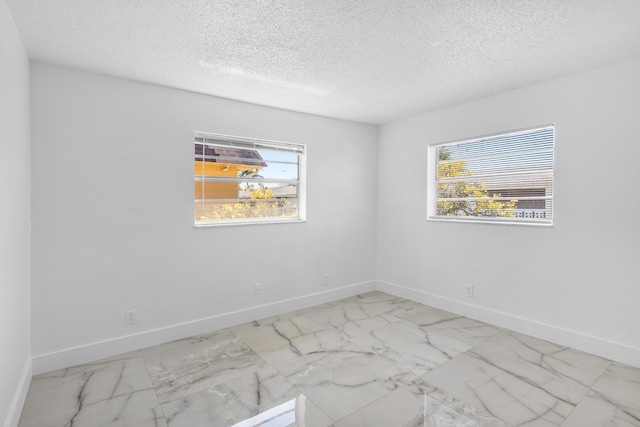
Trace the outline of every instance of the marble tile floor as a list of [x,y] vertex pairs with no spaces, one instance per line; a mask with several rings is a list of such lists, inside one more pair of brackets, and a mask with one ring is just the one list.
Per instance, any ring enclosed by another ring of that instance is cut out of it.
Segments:
[[640,426],[640,369],[628,366],[383,293],[373,292],[353,297],[75,367],[38,375],[32,379],[19,427],[203,427],[208,426],[263,427],[354,427],[435,426],[439,427],[532,426],[588,427],[593,426]]

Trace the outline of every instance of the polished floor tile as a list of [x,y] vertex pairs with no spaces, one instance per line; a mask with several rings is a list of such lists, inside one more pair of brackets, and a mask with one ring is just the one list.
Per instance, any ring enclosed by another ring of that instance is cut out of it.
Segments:
[[485,412],[472,407],[431,385],[422,380],[417,380],[405,386],[400,387],[369,405],[352,413],[336,423],[336,427],[379,427],[394,426],[417,427],[506,427],[504,423]]
[[424,375],[424,379],[480,408],[511,425],[561,425],[600,375],[604,372],[610,362],[601,358],[516,333],[503,332],[479,344],[442,367]]
[[144,352],[144,357],[149,375],[157,394],[160,403],[165,403],[217,385],[229,380],[254,372],[265,364],[264,360],[258,355],[244,342],[229,330],[225,329],[214,333],[194,342],[189,342],[179,346],[171,346],[167,349],[160,345],[156,350],[150,349]]
[[640,369],[633,368],[616,363],[612,363],[578,405],[567,420],[564,426],[569,427],[578,427],[591,424],[596,424],[606,426],[627,427],[640,425]]
[[102,363],[89,364],[36,376],[32,380],[20,423],[21,426],[94,426],[117,425],[130,417],[143,412],[150,412],[159,407],[159,402],[148,375],[143,358],[139,356],[125,359],[115,359]]
[[[272,368],[265,367],[252,374],[241,377],[197,393],[189,395],[184,398],[163,405],[162,408],[170,426],[232,426],[238,423],[261,415],[292,402],[295,416],[295,403],[306,398],[294,386]],[[304,415],[309,419],[305,425],[326,426],[331,425],[331,420],[319,410],[310,401],[305,403]],[[287,418],[280,412],[276,412],[283,419]]]
[[510,426],[613,427],[640,427],[640,369],[618,364],[602,358],[380,292],[372,292],[132,352],[100,361],[38,375],[32,379],[19,427],[295,427],[506,427]]
[[293,384],[331,418],[335,421],[347,415],[356,408],[361,408],[383,396],[396,387],[395,381],[402,376],[402,369],[370,352],[365,351],[354,345],[349,344],[340,348],[323,353],[322,357],[313,359],[310,363],[301,365],[293,372],[287,376],[287,380]]
[[352,341],[382,358],[417,376],[421,375],[450,360],[470,348],[468,344],[445,335],[436,333],[431,333],[418,326],[403,322],[396,322],[389,325],[383,326],[368,333],[354,337]]

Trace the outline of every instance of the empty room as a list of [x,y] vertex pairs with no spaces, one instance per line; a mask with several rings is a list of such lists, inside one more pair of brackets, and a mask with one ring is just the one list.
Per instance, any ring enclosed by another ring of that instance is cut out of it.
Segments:
[[640,427],[640,198],[638,194],[640,146],[640,0],[443,1],[401,0],[195,0],[0,0],[0,425],[7,427],[274,427],[515,426]]

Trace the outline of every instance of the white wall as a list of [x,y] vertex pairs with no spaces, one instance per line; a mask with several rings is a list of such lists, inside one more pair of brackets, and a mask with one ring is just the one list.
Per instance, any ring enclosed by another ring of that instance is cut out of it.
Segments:
[[[274,312],[328,300],[375,286],[376,189],[373,181],[377,160],[377,127],[322,118],[37,63],[32,65],[33,199],[33,297],[32,340],[35,373],[179,337]],[[193,228],[193,134],[195,130],[308,144],[308,199],[306,223],[205,228]],[[139,322],[132,326],[124,326],[124,311],[136,308]],[[263,296],[254,296],[253,284],[263,283]],[[332,286],[322,287],[323,274],[332,274]]]
[[[533,334],[622,361],[640,366],[640,285],[638,265],[640,258],[640,198],[638,194],[638,180],[640,96],[640,58],[450,108],[405,119],[381,127],[379,143],[378,252],[378,277],[381,289],[419,299],[437,306]],[[553,228],[433,222],[426,222],[426,161],[428,144],[546,124],[556,123],[554,221]],[[475,285],[475,298],[464,297],[467,284]]]
[[29,319],[30,311],[30,132],[29,105],[29,62],[11,15],[4,1],[0,1],[0,112],[0,323],[0,424],[6,426],[16,425],[31,376]]

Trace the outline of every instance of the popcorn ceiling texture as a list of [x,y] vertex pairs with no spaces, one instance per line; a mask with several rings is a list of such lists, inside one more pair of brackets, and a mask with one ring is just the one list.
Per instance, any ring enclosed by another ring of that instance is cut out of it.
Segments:
[[63,65],[213,95],[315,114],[376,124],[451,105],[640,55],[640,0],[314,0],[7,0],[31,60]]

